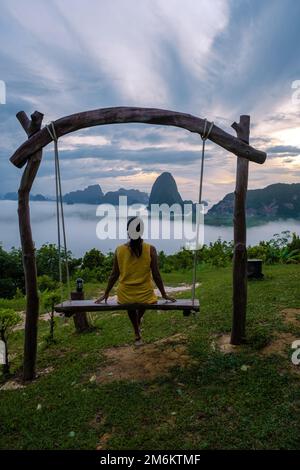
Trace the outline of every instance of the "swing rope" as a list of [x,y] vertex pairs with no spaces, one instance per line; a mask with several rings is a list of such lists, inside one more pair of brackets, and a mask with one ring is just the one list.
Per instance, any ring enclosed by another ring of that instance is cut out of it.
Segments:
[[[205,143],[209,136],[214,125],[214,122],[211,122],[210,126],[207,131],[207,119],[205,119],[204,126],[203,134],[200,134],[202,139],[202,147],[201,164],[200,177],[199,192],[198,203],[201,204],[202,202],[203,178],[204,172],[205,146]],[[195,302],[197,274],[197,250],[199,234],[200,224],[200,217],[197,218],[197,212],[196,215],[196,238],[194,254],[193,261],[193,268],[192,291],[192,304],[194,308]]]
[[[48,124],[46,127],[54,143],[55,176],[56,196],[56,210],[57,228],[58,248],[59,270],[59,280],[61,288],[61,296],[63,299],[62,268],[61,245],[61,230],[62,228],[63,240],[63,247],[65,260],[66,276],[67,284],[68,298],[70,298],[70,281],[68,259],[68,254],[64,215],[63,202],[60,168],[58,146],[58,139],[56,133],[55,127],[52,121],[49,126]],[[61,218],[61,224],[59,223]]]

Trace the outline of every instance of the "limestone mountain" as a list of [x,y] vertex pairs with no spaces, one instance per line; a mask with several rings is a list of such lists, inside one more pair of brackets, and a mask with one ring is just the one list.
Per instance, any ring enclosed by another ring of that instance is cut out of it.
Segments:
[[[262,189],[248,190],[247,197],[247,214],[248,222],[253,224],[272,220],[293,218],[300,219],[300,183],[287,184],[281,183],[276,183],[268,186]],[[229,193],[219,202],[210,209],[205,219],[206,223],[211,224],[227,224],[232,223],[234,199],[234,193]]]
[[148,194],[135,189],[129,189],[129,190],[122,188],[116,191],[110,191],[104,194],[100,186],[98,184],[92,185],[82,190],[73,191],[63,196],[63,200],[68,204],[82,203],[89,204],[106,204],[119,205],[119,196],[127,196],[127,203],[130,205],[137,203],[144,204],[148,204]]
[[108,203],[114,205],[118,205],[119,203],[119,196],[126,196],[127,198],[127,203],[128,205],[137,204],[148,204],[149,197],[147,193],[134,189],[129,189],[129,190],[122,188],[118,189],[120,190],[114,191],[110,191],[105,194],[101,202],[104,203]]
[[95,185],[91,185],[86,188],[82,190],[73,191],[64,195],[62,200],[68,204],[82,203],[89,204],[101,204],[104,194],[100,186],[97,184]]
[[168,172],[164,172],[156,179],[152,187],[149,199],[149,206],[152,204],[160,204],[165,203],[169,205],[176,203],[182,205],[183,201],[181,196],[178,190],[176,182],[173,176]]

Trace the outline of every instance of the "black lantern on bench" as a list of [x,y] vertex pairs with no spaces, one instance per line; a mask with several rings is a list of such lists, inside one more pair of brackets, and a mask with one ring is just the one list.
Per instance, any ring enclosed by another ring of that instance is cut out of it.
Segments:
[[76,283],[76,292],[83,292],[83,285],[84,283],[82,278],[77,278]]

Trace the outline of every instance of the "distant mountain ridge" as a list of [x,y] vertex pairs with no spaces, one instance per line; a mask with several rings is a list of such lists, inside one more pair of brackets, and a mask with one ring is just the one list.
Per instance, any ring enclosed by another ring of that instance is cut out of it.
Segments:
[[140,191],[136,189],[129,189],[129,190],[122,188],[116,191],[110,191],[104,194],[99,184],[91,185],[84,189],[71,192],[64,195],[63,200],[68,204],[82,203],[89,204],[106,204],[119,205],[119,196],[127,196],[127,205],[138,204],[148,204],[149,197],[147,193]]
[[[17,201],[18,199],[18,193],[16,192],[9,192],[1,196],[0,194],[0,200],[4,200]],[[44,196],[40,194],[35,195],[31,194],[30,195],[30,200],[35,201],[45,201],[50,200]]]
[[[89,186],[82,190],[73,191],[64,195],[63,199],[66,204],[105,204],[119,205],[119,196],[127,196],[127,201],[129,205],[139,203],[149,207],[152,204],[166,204],[170,206],[174,204],[178,204],[182,206],[186,203],[193,204],[193,213],[196,205],[191,202],[183,200],[178,190],[176,182],[171,173],[167,172],[163,172],[155,181],[151,190],[150,196],[145,192],[140,191],[136,189],[127,189],[121,188],[116,191],[110,191],[104,194],[101,188],[98,184]],[[248,190],[247,197],[247,221],[249,225],[255,225],[266,222],[281,219],[287,219],[291,218],[300,220],[300,183],[294,183],[290,184],[282,183],[276,183],[261,189]],[[234,193],[228,193],[225,197],[211,208],[205,216],[205,223],[208,225],[232,225],[234,198]],[[17,192],[11,192],[1,196],[0,194],[0,199],[16,201],[18,198]],[[53,201],[53,197],[46,197],[40,194],[30,196],[32,201]]]
[[86,188],[82,190],[78,190],[68,193],[63,196],[63,201],[69,204],[81,203],[90,204],[100,204],[104,194],[99,184],[95,185],[91,185]]
[[[262,189],[248,190],[247,195],[247,218],[249,223],[253,225],[258,223],[281,219],[300,219],[300,183],[284,184],[286,183],[277,183],[268,186]],[[208,212],[205,218],[205,222],[209,224],[218,225],[224,224],[227,225],[232,223],[234,200],[234,193],[229,193],[219,202],[212,207]]]
[[[66,194],[63,197],[63,201],[68,204],[92,204],[90,205],[106,204],[119,205],[119,196],[127,196],[127,203],[130,205],[138,203],[148,205],[149,197],[147,193],[134,189],[128,189],[121,188],[116,191],[110,191],[104,194],[99,184],[95,185],[91,185],[82,190],[76,190]],[[0,200],[18,201],[18,192],[9,192],[3,195],[0,195]],[[46,197],[40,194],[35,195],[31,194],[30,196],[30,200],[35,201],[54,201],[55,197]]]

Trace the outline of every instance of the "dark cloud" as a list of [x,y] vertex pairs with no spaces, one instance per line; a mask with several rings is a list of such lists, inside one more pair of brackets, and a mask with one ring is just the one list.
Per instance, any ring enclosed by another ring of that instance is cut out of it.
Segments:
[[[200,157],[200,151],[182,151],[148,148],[140,150],[122,150],[114,146],[106,146],[99,148],[91,147],[89,148],[85,147],[81,149],[67,151],[67,150],[60,152],[60,159],[63,161],[67,161],[74,162],[74,165],[80,165],[80,161],[90,158],[98,161],[115,162],[121,163],[134,162],[146,168],[149,164],[153,169],[153,165],[169,164],[171,169],[172,164],[180,164],[185,165],[189,163],[193,163],[199,161]],[[44,161],[53,159],[53,151],[48,148],[44,153]],[[209,160],[214,157],[211,153],[206,153],[206,159]]]
[[267,151],[268,153],[279,154],[285,154],[289,156],[295,155],[299,155],[300,153],[300,147],[293,146],[287,145],[278,145],[267,148],[266,152]]
[[[110,44],[104,43],[105,38],[100,27],[95,31],[96,45],[89,35],[91,24],[82,22],[81,28],[73,20],[72,11],[67,12],[64,2],[34,2],[45,14],[34,18],[36,24],[43,24],[43,28],[32,28],[19,12],[21,3],[1,0],[0,39],[4,47],[0,51],[0,79],[5,80],[7,87],[7,104],[0,107],[0,192],[16,191],[22,171],[13,167],[9,161],[10,155],[27,137],[14,116],[22,108],[29,114],[37,109],[45,114],[45,122],[79,111],[101,107],[136,104],[141,98],[135,90],[145,90],[144,106],[149,105],[148,87],[152,87],[153,67],[167,93],[159,102],[160,106],[214,119],[231,132],[230,125],[241,114],[250,113],[253,130],[259,129],[262,111],[265,116],[264,121],[279,125],[296,117],[296,111],[281,113],[273,111],[290,89],[291,81],[300,78],[300,62],[298,58],[300,3],[292,0],[229,2],[228,24],[214,36],[212,46],[207,55],[196,54],[194,36],[199,35],[199,43],[203,38],[202,17],[195,1],[195,14],[199,15],[199,29],[191,32],[190,40],[182,47],[183,37],[175,35],[178,17],[164,16],[158,1],[152,20],[158,31],[147,37],[146,29],[153,26],[145,23],[145,34],[133,36],[133,42],[126,43],[128,30],[124,26],[124,43],[115,35],[112,23]],[[145,173],[182,168],[178,174],[183,177],[191,176],[191,168],[196,168],[200,157],[199,150],[184,150],[184,144],[199,145],[199,137],[185,131],[159,126],[133,125],[103,126],[82,132],[82,135],[103,135],[109,138],[112,144],[104,147],[85,146],[61,152],[62,170],[70,183],[74,177],[74,190],[80,177],[83,185],[95,177],[95,170],[103,178],[131,176],[138,173],[137,166]],[[289,145],[275,145],[268,135],[255,135],[250,143],[266,150],[271,157],[289,157],[299,155],[300,148]],[[207,158],[209,168],[228,169],[229,154],[209,144]],[[53,155],[50,145],[44,152],[44,159],[38,176],[42,179],[51,178],[53,167]],[[129,83],[131,94],[126,95],[123,84],[128,82],[126,71],[136,66],[136,79]],[[133,144],[139,143],[140,150],[122,150],[126,139]],[[149,57],[154,50],[154,60],[139,65],[135,57]],[[115,15],[109,16],[114,7],[107,4],[103,9],[108,22]],[[110,70],[109,55],[114,57],[116,66],[120,62],[125,66]],[[99,47],[108,47],[106,61],[99,54]],[[133,8],[129,16],[133,26],[138,14]],[[92,158],[96,168],[83,161],[87,158]],[[28,0],[24,12],[29,11],[32,0]],[[272,168],[267,169],[278,179],[277,172]],[[187,55],[194,58],[191,65],[187,60]],[[161,143],[169,148],[154,148]],[[138,1],[136,9],[145,7]],[[218,8],[212,1],[209,8]],[[81,5],[74,2],[74,10]],[[162,91],[158,85],[157,96]],[[195,172],[194,183],[199,178]],[[236,168],[232,165],[232,176]],[[107,166],[114,168],[106,171]]]

